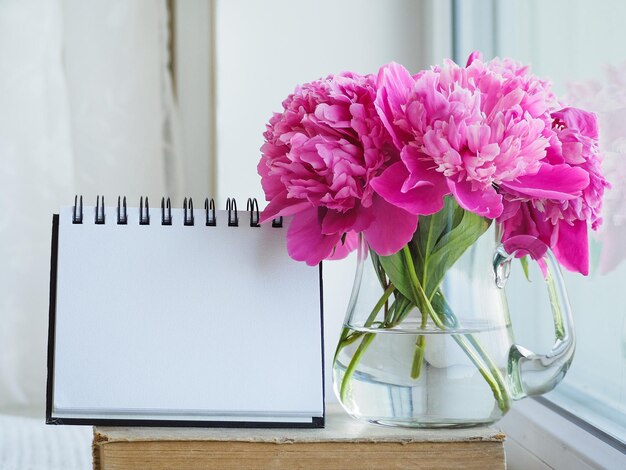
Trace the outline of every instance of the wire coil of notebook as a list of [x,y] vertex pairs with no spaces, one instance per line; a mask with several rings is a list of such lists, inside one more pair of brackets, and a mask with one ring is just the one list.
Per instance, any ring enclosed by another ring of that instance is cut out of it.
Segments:
[[[205,198],[204,205],[204,222],[207,227],[217,226],[217,220],[214,198]],[[260,213],[257,198],[248,198],[246,209],[249,214],[249,226],[254,227],[260,227]],[[226,202],[226,210],[228,214],[227,222],[228,226],[235,227],[239,226],[239,214],[236,198],[228,198]],[[126,196],[117,196],[116,223],[122,225],[128,225],[128,212]],[[193,199],[185,197],[182,204],[183,212],[183,226],[195,226]],[[94,209],[94,225],[105,225],[107,221],[105,215],[105,197],[98,195]],[[166,226],[172,225],[172,207],[170,198],[162,197],[161,202],[161,211],[160,224]],[[72,211],[72,224],[83,224],[84,217],[83,200],[83,195],[76,195]],[[139,225],[151,225],[149,202],[148,197],[141,196],[139,203]],[[278,217],[272,220],[271,226],[278,228],[283,227],[283,217]]]

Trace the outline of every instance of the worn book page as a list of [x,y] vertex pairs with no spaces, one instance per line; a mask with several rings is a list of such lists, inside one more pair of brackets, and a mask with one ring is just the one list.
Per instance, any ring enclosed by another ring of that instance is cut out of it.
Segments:
[[461,429],[416,429],[370,425],[351,418],[335,404],[328,407],[326,429],[216,429],[121,427],[94,427],[94,468],[101,470],[121,470],[137,468],[168,469],[174,468],[197,469],[215,468],[226,469],[293,469],[300,468],[325,470],[336,469],[346,470],[377,469],[462,469],[484,470],[505,468],[505,459],[503,446],[504,436],[498,429],[491,427],[480,427]]

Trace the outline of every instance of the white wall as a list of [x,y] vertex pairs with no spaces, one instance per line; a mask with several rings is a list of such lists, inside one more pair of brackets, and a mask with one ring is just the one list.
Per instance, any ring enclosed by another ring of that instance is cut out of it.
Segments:
[[411,70],[418,70],[422,64],[419,55],[420,36],[418,2],[410,0],[298,0],[227,0],[217,2],[216,6],[218,162],[218,194],[222,199],[231,195],[242,199],[250,196],[263,197],[256,169],[265,124],[274,112],[282,110],[281,103],[298,83],[314,80],[329,74],[349,70],[361,73],[376,72],[380,66],[392,60],[402,62]]

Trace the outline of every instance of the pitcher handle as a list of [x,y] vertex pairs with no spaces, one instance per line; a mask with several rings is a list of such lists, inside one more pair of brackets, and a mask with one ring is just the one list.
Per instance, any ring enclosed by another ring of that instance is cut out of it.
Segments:
[[[553,317],[555,333],[555,341],[550,351],[544,355],[537,354],[522,346],[516,344],[512,345],[509,352],[508,371],[512,398],[516,400],[532,395],[537,395],[546,393],[553,389],[564,377],[572,361],[575,348],[575,337],[571,309],[562,275],[558,263],[553,254],[548,248],[544,246],[545,252],[542,257],[535,257],[539,263],[543,263],[544,279],[547,286]],[[502,288],[510,271],[511,260],[515,257],[516,251],[509,254],[501,244],[496,251],[494,258],[494,268],[498,287]]]

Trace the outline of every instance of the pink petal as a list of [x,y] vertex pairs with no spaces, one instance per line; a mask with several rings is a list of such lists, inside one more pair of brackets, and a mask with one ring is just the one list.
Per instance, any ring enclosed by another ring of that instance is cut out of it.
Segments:
[[503,243],[505,250],[509,253],[517,252],[515,257],[521,257],[529,254],[533,259],[538,260],[542,259],[549,247],[537,237],[529,235],[517,235],[508,239]]
[[557,242],[558,234],[558,227],[551,219],[546,217],[546,214],[533,207],[531,203],[525,203],[529,212],[532,216],[535,226],[539,233],[539,237],[550,247],[554,247]]
[[505,200],[503,202],[504,207],[502,213],[498,219],[498,222],[504,223],[516,217],[519,213],[521,209],[521,202],[515,200],[511,201]]
[[578,108],[568,107],[552,113],[552,117],[563,121],[567,127],[579,130],[584,135],[593,139],[597,139],[598,135],[597,116],[593,113],[591,113]]
[[422,186],[428,186],[433,187],[442,182],[442,174],[433,169],[434,164],[431,158],[423,153],[413,145],[406,145],[401,152],[401,158],[409,173],[408,177],[403,184],[401,190],[403,192]]
[[326,235],[337,233],[342,234],[351,230],[358,216],[358,211],[355,209],[342,213],[335,210],[331,210],[329,209],[323,217],[322,224],[322,233]]
[[469,56],[467,61],[466,63],[466,67],[470,66],[471,64],[474,60],[482,60],[482,53],[479,51],[473,51]]
[[327,259],[332,253],[334,247],[341,241],[341,234],[323,235],[321,229],[321,224],[318,215],[318,208],[311,208],[295,215],[291,221],[287,233],[287,249],[290,256],[297,261],[305,261],[309,266],[314,266],[320,263],[323,259]]
[[315,115],[319,120],[334,123],[338,127],[349,127],[351,117],[347,107],[338,105],[330,105],[326,103],[319,103],[315,109]]
[[[281,181],[279,175],[271,175],[267,157],[267,156],[264,152],[264,155],[257,166],[257,171],[261,178],[261,184],[267,199],[269,200],[273,198],[285,188],[284,184]],[[270,145],[265,143],[264,147]]]
[[379,196],[374,195],[372,207],[375,219],[370,226],[364,232],[366,239],[373,250],[380,255],[386,256],[397,252],[410,241],[417,227],[418,217],[404,210],[389,203]]
[[506,201],[503,213],[498,220],[502,228],[502,242],[504,243],[510,238],[522,234],[538,237],[539,233],[533,220],[530,216],[527,205],[517,202]]
[[577,220],[571,225],[564,221],[560,221],[558,225],[558,238],[557,242],[553,247],[554,254],[560,263],[567,269],[574,272],[578,272],[584,275],[588,275],[589,271],[589,261],[588,238],[587,225],[586,221]]
[[423,174],[424,183],[403,193],[402,186],[409,177],[409,173],[403,162],[397,162],[389,167],[379,176],[372,180],[371,185],[374,190],[388,202],[416,215],[428,215],[436,212],[443,208],[444,202],[443,197],[450,192],[446,185],[444,176],[436,171],[426,170]]
[[261,215],[260,222],[262,223],[280,216],[287,216],[295,214],[302,211],[311,206],[309,202],[305,200],[287,197],[287,191],[285,190],[274,197],[263,211]]
[[[361,206],[358,211],[358,216],[353,226],[352,225],[352,230],[358,233],[363,231],[370,226],[374,219],[374,215],[373,210],[370,202],[370,206],[366,208]],[[373,194],[373,198],[377,195]]]
[[546,163],[542,163],[538,172],[533,175],[527,175],[518,177],[515,181],[507,181],[502,183],[502,185],[524,195],[538,198],[563,200],[574,199],[580,195],[580,191],[586,188],[589,184],[589,176],[587,172],[581,168],[577,167],[572,167],[566,164],[550,165]]
[[353,251],[357,248],[358,244],[358,234],[353,231],[346,233],[345,239],[343,243],[339,242],[335,247],[334,251],[328,257],[324,258],[330,260],[335,260],[342,259],[349,255]]
[[503,211],[502,197],[491,187],[474,191],[469,181],[455,182],[448,180],[448,185],[459,205],[465,209],[478,215],[493,219],[499,217]]
[[394,143],[398,149],[401,149],[408,136],[394,125],[396,118],[404,113],[402,107],[406,105],[408,96],[415,82],[414,78],[410,74],[402,65],[395,63],[391,63],[382,67],[379,71],[377,79],[377,93],[375,101],[375,106],[379,116],[385,127],[392,137]]

